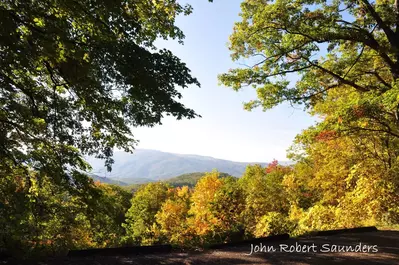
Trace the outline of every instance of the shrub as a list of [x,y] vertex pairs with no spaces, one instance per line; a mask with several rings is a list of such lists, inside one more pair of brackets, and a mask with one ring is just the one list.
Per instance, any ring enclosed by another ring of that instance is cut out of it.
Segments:
[[261,218],[259,222],[256,225],[256,227],[254,233],[256,237],[262,237],[275,235],[287,233],[291,233],[293,231],[294,227],[294,223],[287,218],[286,216],[281,213],[277,212],[269,212]]

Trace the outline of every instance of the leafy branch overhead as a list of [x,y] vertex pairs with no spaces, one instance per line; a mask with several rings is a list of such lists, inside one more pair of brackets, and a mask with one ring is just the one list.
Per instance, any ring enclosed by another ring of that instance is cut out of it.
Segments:
[[[250,85],[257,89],[258,99],[246,103],[245,108],[250,109],[260,106],[267,110],[285,101],[295,104],[304,104],[309,108],[324,99],[331,89],[354,90],[362,95],[361,98],[376,97],[387,94],[387,91],[398,94],[396,81],[399,76],[399,19],[398,4],[391,1],[370,2],[366,0],[358,1],[296,1],[278,0],[273,2],[264,0],[246,0],[241,5],[241,21],[235,24],[234,31],[230,38],[230,47],[232,60],[246,59],[256,63],[244,68],[232,69],[228,72],[219,76],[220,82],[237,90],[245,86]],[[386,107],[387,111],[397,116],[398,99],[393,98]],[[298,73],[301,77],[295,84],[288,82],[293,73]]]
[[164,114],[174,116],[178,119],[199,117],[196,113],[179,102],[181,95],[176,88],[199,84],[185,64],[169,51],[156,49],[153,42],[158,38],[183,40],[184,36],[181,30],[175,26],[175,17],[180,14],[190,14],[192,9],[189,5],[183,6],[174,0],[167,0],[154,4],[150,1],[111,0],[91,1],[57,1],[53,0],[37,1],[8,0],[0,2],[0,137],[1,171],[10,172],[11,168],[28,165],[34,168],[61,175],[68,169],[88,169],[81,155],[95,155],[105,159],[109,170],[112,163],[112,151],[115,146],[131,152],[135,143],[130,126],[153,126],[160,123]]

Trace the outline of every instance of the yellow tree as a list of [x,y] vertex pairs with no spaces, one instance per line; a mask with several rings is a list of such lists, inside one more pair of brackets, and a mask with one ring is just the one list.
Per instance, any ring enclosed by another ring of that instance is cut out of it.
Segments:
[[245,209],[243,212],[243,217],[247,234],[250,236],[255,234],[256,226],[263,216],[264,216],[270,212],[278,212],[284,215],[287,215],[289,208],[288,197],[282,185],[282,182],[285,175],[289,174],[291,170],[290,167],[284,167],[278,164],[276,160],[267,167],[263,167],[259,165],[248,166],[243,176],[239,181],[245,196]]
[[159,227],[160,236],[164,236],[169,243],[180,245],[184,245],[188,244],[192,237],[189,232],[188,228],[187,221],[188,212],[190,208],[190,200],[191,192],[187,186],[178,187],[173,190],[170,198],[165,201],[160,210],[156,215],[156,222],[158,223]]
[[192,196],[192,205],[189,211],[190,217],[188,221],[190,227],[196,236],[200,237],[200,244],[202,244],[214,236],[213,232],[216,227],[220,226],[221,221],[217,219],[211,209],[211,205],[214,200],[216,194],[223,184],[223,181],[219,177],[219,172],[213,170],[213,172],[205,174],[205,176],[199,180],[194,189]]

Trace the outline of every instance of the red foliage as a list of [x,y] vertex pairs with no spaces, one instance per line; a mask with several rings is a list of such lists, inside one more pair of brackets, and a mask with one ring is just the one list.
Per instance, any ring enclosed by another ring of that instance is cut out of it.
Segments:
[[336,132],[331,130],[326,130],[321,132],[316,136],[316,140],[319,141],[327,141],[332,140],[335,136],[336,138]]
[[266,169],[266,173],[270,173],[276,170],[278,166],[278,161],[274,159],[268,166]]

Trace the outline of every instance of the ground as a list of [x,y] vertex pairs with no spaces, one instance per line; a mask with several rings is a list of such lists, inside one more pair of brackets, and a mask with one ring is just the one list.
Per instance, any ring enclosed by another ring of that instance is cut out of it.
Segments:
[[[249,255],[253,246],[249,244],[217,250],[187,253],[175,252],[164,254],[139,255],[121,256],[108,256],[106,257],[98,256],[83,258],[75,258],[69,257],[54,259],[50,259],[46,261],[34,263],[0,262],[2,264],[72,265],[135,265],[162,264],[169,265],[180,264],[184,265],[209,264],[243,264],[247,265],[254,264],[298,264],[302,265],[313,264],[365,264],[369,265],[376,264],[399,264],[399,231],[377,231],[379,232],[356,233],[352,233],[329,236],[319,236],[305,237],[264,243],[261,245],[269,248],[269,252],[260,252]],[[343,247],[352,245],[353,251],[359,250],[362,246],[366,252],[328,252],[324,253],[321,251],[333,250],[337,246]],[[298,246],[304,248],[306,252],[293,252],[289,253],[289,248],[294,248]],[[257,248],[262,246],[258,244]],[[272,247],[276,250],[274,253]]]

